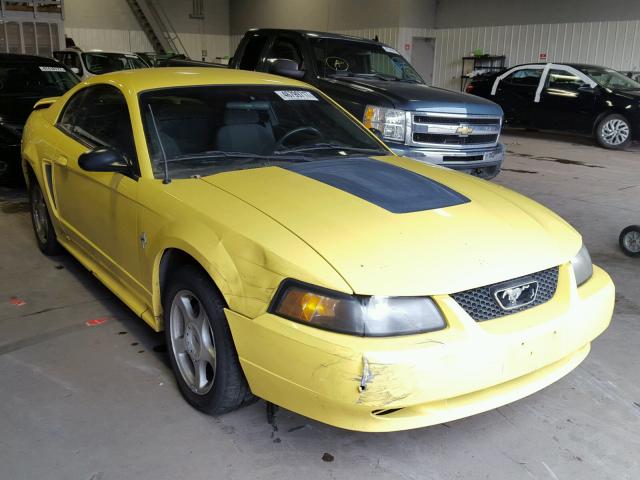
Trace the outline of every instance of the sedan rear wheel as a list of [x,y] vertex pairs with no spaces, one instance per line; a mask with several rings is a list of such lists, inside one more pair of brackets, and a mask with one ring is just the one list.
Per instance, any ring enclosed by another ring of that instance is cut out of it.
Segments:
[[619,243],[622,250],[626,255],[633,257],[640,257],[640,225],[633,225],[623,229],[620,235],[619,239]]
[[596,137],[599,144],[605,148],[614,149],[622,149],[629,145],[631,141],[631,128],[629,123],[624,116],[617,114],[613,114],[607,116],[601,120],[596,129]]
[[186,400],[197,409],[209,414],[222,414],[233,410],[253,400],[239,362],[224,311],[224,302],[208,275],[200,268],[194,265],[186,265],[171,273],[171,280],[163,297],[165,331],[170,361],[180,391]]

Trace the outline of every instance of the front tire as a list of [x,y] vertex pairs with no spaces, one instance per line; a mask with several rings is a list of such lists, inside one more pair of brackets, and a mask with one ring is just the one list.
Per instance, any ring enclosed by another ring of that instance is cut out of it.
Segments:
[[55,232],[42,190],[36,180],[32,179],[29,189],[30,208],[33,228],[38,246],[44,255],[52,256],[61,254],[63,250],[57,240]]
[[185,265],[175,272],[163,298],[165,332],[170,361],[180,391],[189,404],[202,412],[213,415],[226,413],[236,409],[253,398],[250,391],[240,365],[223,308],[224,304],[208,275],[201,269],[192,265]]
[[604,117],[597,125],[595,134],[596,139],[600,146],[610,149],[622,149],[627,147],[631,142],[632,137],[631,127],[628,121],[624,116],[617,114],[612,114]]
[[620,247],[625,254],[631,257],[640,257],[640,225],[633,225],[627,227],[623,229],[619,237],[619,243]]

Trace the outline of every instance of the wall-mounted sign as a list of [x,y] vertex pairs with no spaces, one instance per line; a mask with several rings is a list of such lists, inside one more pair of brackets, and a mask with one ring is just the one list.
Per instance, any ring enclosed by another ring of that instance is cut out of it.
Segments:
[[542,52],[540,53],[539,54],[539,61],[546,61],[547,59],[547,53]]

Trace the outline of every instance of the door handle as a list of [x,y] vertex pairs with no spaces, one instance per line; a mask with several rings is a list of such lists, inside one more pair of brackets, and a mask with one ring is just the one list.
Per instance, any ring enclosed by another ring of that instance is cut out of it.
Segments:
[[55,163],[58,165],[62,166],[66,166],[68,162],[68,160],[65,156],[59,155],[56,158]]

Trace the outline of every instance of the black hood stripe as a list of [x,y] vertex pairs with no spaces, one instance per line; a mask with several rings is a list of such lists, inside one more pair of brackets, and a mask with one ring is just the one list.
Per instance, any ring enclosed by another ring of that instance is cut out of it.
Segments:
[[392,213],[409,213],[453,206],[470,202],[469,199],[446,186],[408,170],[383,162],[368,158],[343,158],[337,159],[311,161],[307,163],[294,164],[283,168],[331,186],[374,204]]

